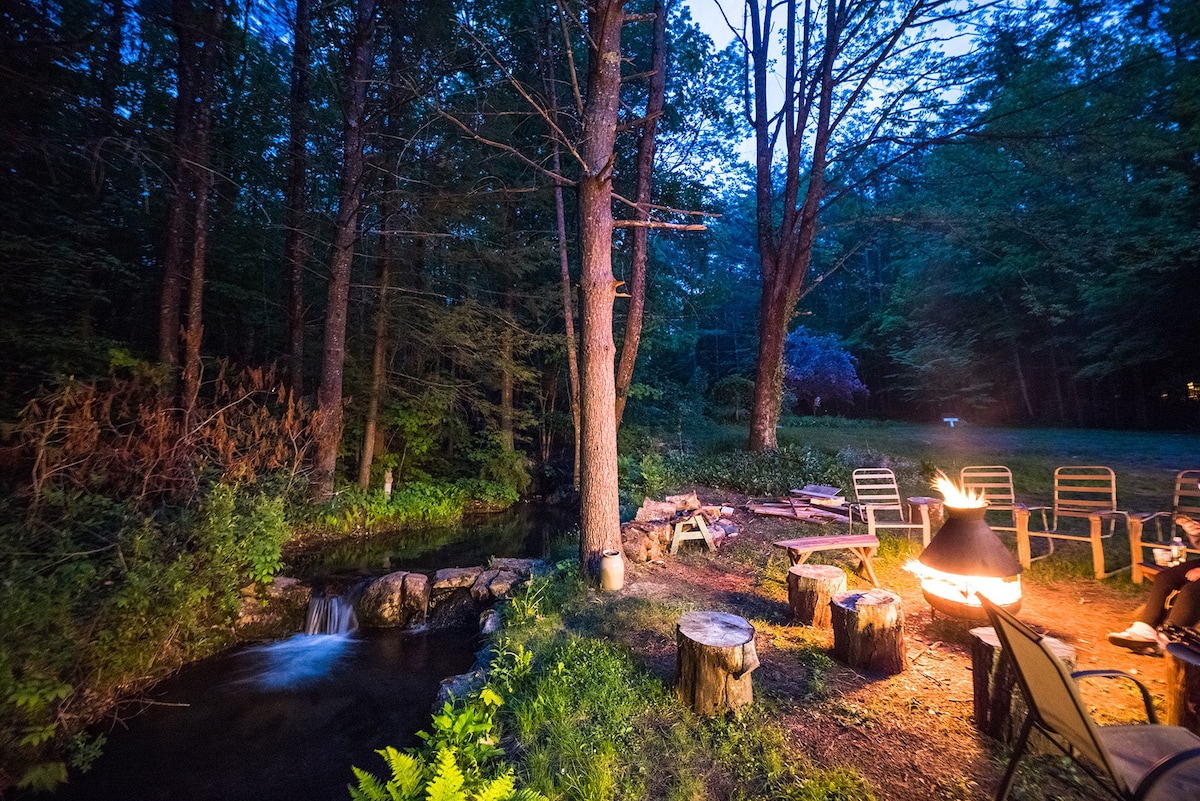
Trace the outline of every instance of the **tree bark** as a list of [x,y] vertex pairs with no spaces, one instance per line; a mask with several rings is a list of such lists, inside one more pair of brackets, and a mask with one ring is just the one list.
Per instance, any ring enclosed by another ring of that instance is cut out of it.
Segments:
[[358,0],[355,32],[348,60],[342,173],[340,183],[338,213],[333,237],[321,376],[317,399],[317,446],[311,497],[318,502],[327,501],[333,494],[337,454],[343,426],[342,392],[350,274],[358,231],[361,183],[364,170],[366,87],[371,70],[376,10],[375,0]]
[[379,287],[375,318],[375,325],[372,361],[372,383],[365,416],[363,438],[359,467],[358,486],[365,491],[369,489],[380,405],[387,382],[386,359],[388,339],[388,302],[387,295],[390,285],[394,255],[393,236],[384,236],[380,245],[379,260]]
[[307,154],[307,141],[309,126],[309,103],[311,0],[296,0],[289,108],[288,174],[285,189],[285,233],[284,262],[287,272],[288,346],[288,371],[293,390],[299,395],[303,393],[303,361],[305,328],[304,301],[304,270],[308,252],[308,238],[304,228],[306,212],[308,159]]
[[[649,220],[651,194],[658,122],[663,110],[665,94],[665,50],[666,0],[655,0],[650,81],[645,122],[642,128],[638,145],[635,201],[637,205],[635,219],[644,222]],[[616,402],[616,425],[620,425],[633,375],[643,324],[646,290],[646,275],[649,228],[640,225],[631,231],[630,298],[622,347],[615,380]]]
[[189,431],[194,420],[202,374],[200,354],[203,335],[203,287],[205,278],[208,232],[210,214],[209,203],[213,185],[213,173],[209,150],[217,72],[220,67],[220,41],[224,4],[215,1],[207,8],[202,25],[203,47],[197,69],[196,107],[190,160],[193,164],[194,187],[191,255],[189,268],[187,325],[184,340],[183,383],[184,431]]
[[611,204],[614,152],[620,88],[620,51],[624,0],[598,0],[589,6],[588,25],[590,51],[581,153],[584,164],[579,186],[582,268],[581,273],[582,322],[581,421],[581,523],[580,560],[589,576],[597,577],[603,550],[620,548],[615,405],[613,310],[615,291],[611,260],[613,219]]
[[179,365],[181,304],[184,254],[194,172],[191,159],[198,50],[197,32],[191,23],[190,4],[187,0],[173,0],[171,19],[177,42],[176,100],[174,116],[174,136],[175,162],[173,168],[173,191],[166,224],[163,261],[163,275],[159,307],[158,360],[173,367]]

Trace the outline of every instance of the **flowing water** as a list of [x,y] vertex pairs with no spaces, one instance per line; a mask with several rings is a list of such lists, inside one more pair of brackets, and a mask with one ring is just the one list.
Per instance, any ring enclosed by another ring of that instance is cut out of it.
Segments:
[[[356,630],[351,604],[333,596],[313,598],[305,630],[336,633],[300,634],[282,641],[239,648],[189,666],[151,690],[142,705],[121,710],[121,723],[104,730],[108,739],[103,754],[89,773],[76,776],[52,797],[57,801],[317,801],[348,799],[352,764],[382,775],[385,763],[374,751],[389,745],[403,749],[420,743],[414,733],[429,726],[431,708],[442,678],[470,670],[479,643],[474,631],[405,632],[396,630]],[[394,570],[484,564],[489,556],[546,556],[557,544],[572,543],[571,517],[519,510],[452,530],[376,538],[332,551],[303,565],[304,575],[364,576]]]

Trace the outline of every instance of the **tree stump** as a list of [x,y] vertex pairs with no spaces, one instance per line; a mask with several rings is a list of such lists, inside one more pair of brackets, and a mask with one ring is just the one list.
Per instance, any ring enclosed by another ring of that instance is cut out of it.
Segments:
[[[975,725],[978,730],[1005,744],[1014,745],[1027,713],[1027,707],[1019,689],[1013,664],[1008,654],[1004,652],[992,626],[970,629],[972,662]],[[1056,656],[1073,672],[1076,668],[1076,654],[1073,647],[1053,638],[1045,637],[1044,641]],[[1047,743],[1039,743],[1040,736],[1035,731],[1031,736],[1029,747],[1037,751],[1052,752],[1052,747]]]
[[1181,644],[1171,643],[1166,648],[1166,724],[1184,727],[1200,735],[1200,654]]
[[806,625],[829,628],[831,624],[830,603],[833,595],[847,591],[847,578],[843,569],[832,565],[800,564],[791,567],[787,576],[789,605],[794,621]]
[[754,628],[743,618],[725,612],[685,612],[677,625],[677,657],[675,677],[675,694],[698,715],[708,716],[736,709],[753,701],[751,672],[759,665],[754,643]]
[[904,619],[901,598],[894,593],[879,588],[864,592],[854,591],[838,593],[831,599],[831,621],[834,637],[833,656],[849,666],[883,674],[895,674],[903,671],[907,665],[903,628]]

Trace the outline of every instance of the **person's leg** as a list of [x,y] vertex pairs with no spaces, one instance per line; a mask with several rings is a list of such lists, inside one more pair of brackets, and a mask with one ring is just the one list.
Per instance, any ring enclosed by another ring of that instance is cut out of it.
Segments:
[[1167,616],[1166,603],[1172,592],[1179,590],[1195,582],[1189,582],[1186,577],[1187,572],[1197,566],[1196,561],[1181,564],[1161,571],[1155,578],[1144,608],[1139,620],[1153,628],[1159,627]]
[[[1200,623],[1200,581],[1187,581],[1180,589],[1178,596],[1176,597],[1167,617],[1166,622],[1177,626],[1192,627]],[[1192,567],[1198,567],[1193,561]]]

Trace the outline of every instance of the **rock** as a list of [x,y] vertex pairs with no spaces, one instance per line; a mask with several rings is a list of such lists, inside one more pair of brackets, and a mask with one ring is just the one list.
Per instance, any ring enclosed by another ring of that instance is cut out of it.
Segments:
[[496,568],[482,571],[471,586],[470,591],[473,599],[477,604],[486,605],[490,603],[493,599],[489,586],[492,581],[502,572]]
[[442,590],[470,587],[483,571],[483,567],[470,567],[466,568],[446,568],[435,572],[432,589],[435,592]]
[[242,594],[242,599],[235,624],[239,637],[246,639],[274,639],[285,637],[303,629],[308,605],[311,597],[311,588],[294,578],[281,576],[268,583],[257,588],[256,593],[251,595]]
[[500,600],[508,597],[514,587],[515,587],[527,580],[515,573],[506,571],[499,571],[497,575],[491,580],[488,586],[492,600]]
[[446,703],[453,704],[456,699],[461,699],[483,687],[486,682],[486,676],[482,670],[474,670],[468,673],[448,677],[442,681],[433,708],[434,713],[439,712]]
[[496,632],[501,628],[502,622],[499,612],[493,608],[485,609],[480,618],[480,633],[484,635],[490,635]]
[[431,595],[427,625],[433,629],[448,629],[471,628],[477,625],[480,609],[468,588],[456,588],[452,589],[435,590]]
[[488,568],[515,573],[523,577],[528,578],[534,575],[538,575],[546,571],[545,560],[529,558],[506,558],[494,557],[489,561]]
[[428,577],[419,573],[401,571],[386,575],[371,582],[363,591],[356,604],[356,615],[361,626],[398,627],[413,627],[425,624],[431,591]]

